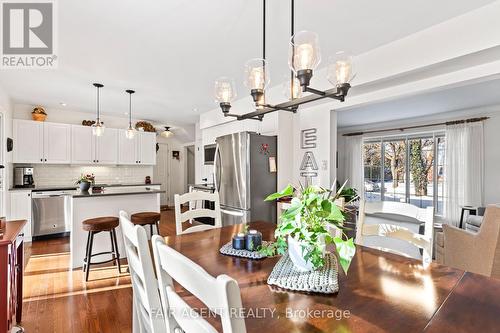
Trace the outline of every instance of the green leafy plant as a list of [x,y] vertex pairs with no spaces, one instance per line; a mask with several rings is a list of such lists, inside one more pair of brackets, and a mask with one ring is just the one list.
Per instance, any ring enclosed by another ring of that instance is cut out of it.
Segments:
[[[269,201],[292,196],[291,206],[281,215],[275,234],[276,242],[260,247],[260,252],[266,255],[285,254],[288,249],[287,237],[292,237],[299,241],[301,245],[302,255],[305,261],[311,263],[316,270],[324,265],[324,251],[325,245],[334,244],[343,270],[346,274],[355,252],[355,246],[352,238],[348,238],[344,231],[344,215],[340,207],[335,204],[335,200],[340,197],[343,187],[336,192],[321,187],[311,186],[297,190],[289,184],[284,190],[270,195],[264,200]],[[333,237],[329,231],[332,227],[341,231],[342,237]]]

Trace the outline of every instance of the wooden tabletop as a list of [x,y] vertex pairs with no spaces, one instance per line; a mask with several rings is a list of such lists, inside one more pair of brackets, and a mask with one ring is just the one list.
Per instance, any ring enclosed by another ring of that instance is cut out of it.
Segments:
[[2,234],[0,237],[0,246],[5,246],[3,245],[11,244],[15,241],[17,236],[21,233],[23,228],[27,222],[26,220],[16,220],[14,221],[1,221],[1,224]]
[[[231,240],[232,235],[240,231],[241,226],[229,226],[223,228],[179,236],[165,237],[167,244],[199,264],[211,275],[227,274],[238,281],[244,306],[247,314],[245,321],[248,332],[299,333],[334,332],[420,332],[426,330],[441,332],[468,328],[463,326],[474,324],[471,315],[464,316],[461,301],[469,302],[470,307],[478,306],[491,311],[478,313],[475,319],[483,321],[480,327],[500,327],[499,306],[494,304],[500,299],[500,281],[483,277],[476,283],[476,275],[433,263],[425,270],[419,261],[359,246],[347,276],[339,272],[339,293],[334,295],[312,294],[288,291],[271,286],[265,282],[279,258],[269,258],[261,260],[251,260],[221,255],[219,251],[220,247]],[[264,241],[273,239],[275,225],[267,222],[253,222],[250,227],[262,232]],[[493,295],[477,296],[484,279],[494,286]],[[185,295],[187,302],[194,307],[204,307],[191,296]],[[207,318],[217,327],[220,331],[220,324],[215,318]]]

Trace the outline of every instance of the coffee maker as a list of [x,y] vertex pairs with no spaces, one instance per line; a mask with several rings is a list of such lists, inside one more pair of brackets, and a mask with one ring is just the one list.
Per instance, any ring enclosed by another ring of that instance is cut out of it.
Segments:
[[16,167],[14,173],[14,187],[19,188],[32,188],[36,185],[34,185],[33,172],[33,168],[31,167]]

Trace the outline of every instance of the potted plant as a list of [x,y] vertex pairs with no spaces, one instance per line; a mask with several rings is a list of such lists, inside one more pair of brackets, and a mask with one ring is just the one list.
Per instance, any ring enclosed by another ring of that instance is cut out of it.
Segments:
[[34,108],[32,112],[32,119],[36,121],[40,121],[42,122],[46,120],[47,114],[43,107],[39,106],[38,106]]
[[76,184],[78,184],[82,192],[85,192],[89,190],[91,185],[94,183],[95,179],[95,178],[94,174],[81,174],[80,178],[77,180]]
[[[331,190],[315,186],[310,186],[296,190],[289,184],[285,189],[279,192],[270,195],[264,200],[269,201],[285,197],[292,197],[291,206],[281,216],[275,234],[276,241],[266,246],[261,247],[261,252],[267,255],[288,253],[295,266],[300,270],[307,271],[318,269],[324,266],[325,262],[326,246],[330,244],[335,245],[341,267],[346,274],[355,252],[355,246],[352,238],[348,238],[344,232],[344,215],[342,211],[335,203],[343,189],[335,193]],[[335,229],[339,231],[340,236],[334,236]]]

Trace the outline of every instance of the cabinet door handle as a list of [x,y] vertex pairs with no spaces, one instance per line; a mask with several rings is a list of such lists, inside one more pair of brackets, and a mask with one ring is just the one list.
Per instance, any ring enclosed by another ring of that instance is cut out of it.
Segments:
[[42,158],[39,160],[43,162],[43,159]]
[[47,160],[48,159],[45,159],[45,163]]
[[99,160],[96,161],[99,162]]

